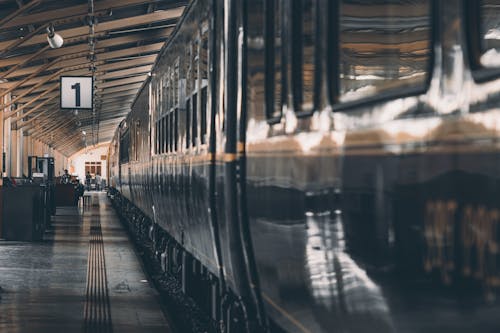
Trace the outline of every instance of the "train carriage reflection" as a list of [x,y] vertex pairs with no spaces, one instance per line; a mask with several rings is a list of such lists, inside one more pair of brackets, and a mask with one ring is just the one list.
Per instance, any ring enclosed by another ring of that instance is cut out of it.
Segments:
[[352,258],[347,249],[341,211],[337,209],[334,213],[328,211],[319,213],[307,212],[306,217],[307,232],[306,259],[306,265],[307,277],[310,282],[309,288],[315,305],[315,310],[318,314],[318,320],[323,323],[325,331],[333,325],[338,326],[340,331],[359,332],[393,332],[394,328],[387,303],[379,286],[370,278],[365,270]]

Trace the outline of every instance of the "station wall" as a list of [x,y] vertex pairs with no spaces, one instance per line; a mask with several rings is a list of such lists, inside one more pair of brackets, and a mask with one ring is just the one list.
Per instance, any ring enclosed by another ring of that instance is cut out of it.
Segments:
[[109,143],[105,143],[92,148],[86,148],[75,154],[70,157],[68,162],[70,174],[77,175],[80,180],[84,180],[86,172],[85,171],[85,166],[86,162],[94,164],[100,162],[101,170],[101,177],[107,181],[107,159],[108,149]]

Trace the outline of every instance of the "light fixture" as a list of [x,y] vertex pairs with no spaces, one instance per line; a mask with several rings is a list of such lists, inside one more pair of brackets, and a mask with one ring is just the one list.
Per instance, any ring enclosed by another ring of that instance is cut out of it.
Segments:
[[52,23],[46,28],[47,32],[47,40],[49,44],[50,47],[56,49],[54,48],[59,48],[63,45],[64,41],[62,37],[59,34],[55,33]]

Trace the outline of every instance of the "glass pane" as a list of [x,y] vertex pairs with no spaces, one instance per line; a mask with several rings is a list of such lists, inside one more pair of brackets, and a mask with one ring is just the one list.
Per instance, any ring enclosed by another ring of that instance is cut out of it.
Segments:
[[162,142],[163,138],[162,127],[162,123],[161,118],[158,122],[157,127],[158,125],[158,134],[159,132],[158,139],[158,153],[161,154],[162,152]]
[[167,146],[168,134],[167,121],[167,117],[163,117],[162,121],[163,131],[163,137],[162,152],[165,153],[167,152]]
[[500,66],[500,0],[481,0],[481,24],[480,33],[482,53],[480,60],[481,65],[485,67],[496,67]]
[[163,123],[163,119],[160,119],[159,123],[160,123],[160,134],[159,151],[161,155],[164,152],[163,147],[164,136]]
[[281,0],[266,0],[266,20],[265,24],[266,48],[266,79],[265,83],[266,97],[266,114],[268,118],[275,118],[280,117],[282,108],[282,36],[282,8]]
[[169,110],[172,106],[172,81],[170,77],[170,73],[168,71],[167,74],[165,81],[166,86],[165,95],[165,110]]
[[201,95],[201,134],[200,132],[201,139],[201,143],[204,144],[206,143],[207,125],[207,88],[206,86],[202,88]]
[[159,154],[159,150],[160,134],[160,126],[158,121],[156,124],[156,132],[155,149],[155,153],[158,154]]
[[177,107],[179,104],[179,88],[180,90],[179,81],[179,65],[178,60],[177,60],[174,77],[174,102],[173,107]]
[[189,98],[186,103],[186,148],[189,148],[190,146],[191,132],[190,133],[191,127],[191,101]]
[[160,122],[161,134],[160,149],[160,153],[162,153],[162,155],[165,151],[165,118],[161,118]]
[[178,144],[179,130],[178,132],[179,126],[179,110],[177,107],[174,111],[174,151],[177,151],[178,149]]
[[165,77],[165,78],[161,80],[163,88],[162,95],[162,101],[161,105],[160,114],[163,115],[166,110],[167,110],[169,102],[169,95],[168,97],[169,86],[168,77]]
[[340,47],[339,51],[340,61],[339,71],[340,79],[340,102],[350,101],[405,87],[424,87],[428,76],[428,69],[431,58],[431,0],[377,0],[361,2],[357,0],[341,0],[340,5]]
[[168,117],[169,139],[169,152],[172,152],[173,150],[174,133],[173,124],[173,117],[174,113],[173,110],[169,113]]
[[197,102],[198,95],[196,92],[193,96],[193,100],[192,104],[193,108],[192,119],[192,145],[195,146],[197,141],[197,137],[198,133],[197,128],[197,108],[198,100]]
[[204,144],[206,143],[207,123],[207,110],[211,110],[207,105],[208,100],[207,95],[208,75],[209,71],[208,48],[208,33],[204,33],[202,36],[202,41],[200,51],[200,76],[202,81],[201,85],[202,85],[201,105],[200,106],[201,111],[200,127],[201,125],[200,131],[201,143]]
[[297,0],[297,7],[296,12],[300,14],[294,16],[295,26],[297,38],[293,39],[296,44],[293,49],[293,54],[296,59],[294,61],[295,66],[301,66],[293,70],[294,80],[294,99],[296,112],[308,112],[313,110],[314,106],[315,73],[316,27],[316,0]]

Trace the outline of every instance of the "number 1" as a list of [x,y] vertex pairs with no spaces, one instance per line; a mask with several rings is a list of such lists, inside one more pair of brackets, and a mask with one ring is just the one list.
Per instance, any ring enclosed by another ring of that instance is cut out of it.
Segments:
[[80,83],[76,83],[73,85],[71,85],[71,89],[75,89],[75,103],[76,107],[79,107],[81,103],[80,98]]

